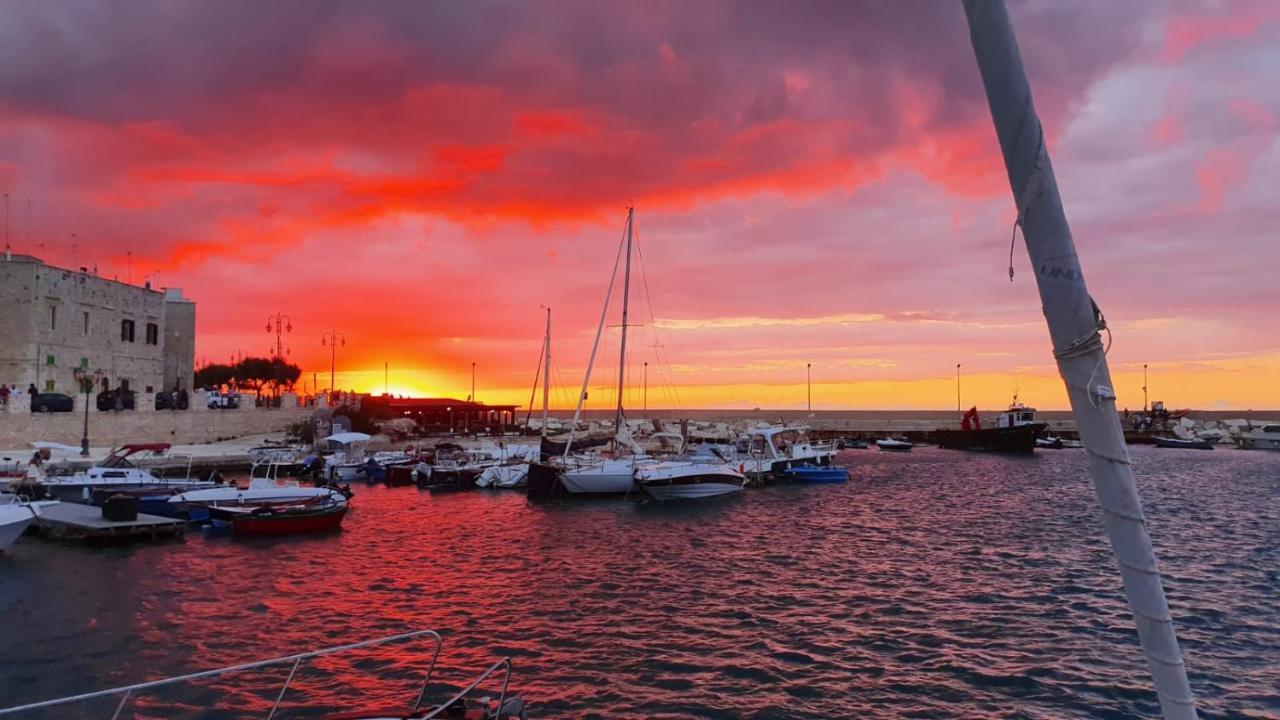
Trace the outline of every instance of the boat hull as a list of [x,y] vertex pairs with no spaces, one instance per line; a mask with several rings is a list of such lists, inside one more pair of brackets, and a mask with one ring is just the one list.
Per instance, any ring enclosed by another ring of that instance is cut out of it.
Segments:
[[34,515],[28,507],[14,504],[0,506],[0,553],[5,552],[24,532],[34,519]]
[[568,470],[562,474],[561,481],[566,491],[576,495],[595,495],[626,494],[635,489],[635,468],[632,462],[624,460],[606,460],[598,465]]
[[1004,453],[1033,453],[1036,447],[1036,441],[1048,427],[1042,422],[1003,428],[988,428],[967,430],[941,429],[935,431],[935,439],[940,447],[950,449]]
[[329,532],[339,528],[347,510],[346,505],[318,511],[311,511],[299,513],[283,513],[276,515],[267,514],[236,517],[231,519],[232,531],[235,535],[272,536]]
[[1168,438],[1158,437],[1154,439],[1154,444],[1158,447],[1165,448],[1182,449],[1213,450],[1213,444],[1206,440],[1186,440],[1175,438]]
[[705,481],[675,484],[641,483],[641,487],[649,496],[658,501],[702,499],[730,495],[742,492],[743,488],[743,482],[728,482],[721,480],[709,480]]
[[783,479],[795,482],[809,484],[836,484],[846,482],[849,478],[848,470],[844,468],[831,468],[801,467],[790,470],[782,474]]
[[1245,436],[1240,439],[1239,443],[1241,448],[1246,449],[1280,451],[1280,438],[1258,438]]

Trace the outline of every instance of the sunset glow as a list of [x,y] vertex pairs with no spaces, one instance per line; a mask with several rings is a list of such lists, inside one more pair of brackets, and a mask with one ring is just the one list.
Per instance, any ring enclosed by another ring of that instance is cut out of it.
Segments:
[[[275,344],[262,325],[277,310],[293,320],[285,341],[309,391],[335,383],[339,389],[467,398],[475,362],[477,399],[528,406],[543,339],[544,305],[553,308],[552,405],[569,408],[577,397],[628,206],[635,205],[640,252],[634,273],[628,407],[803,408],[811,362],[814,409],[954,408],[958,362],[964,405],[1000,406],[1014,393],[1043,410],[1067,406],[1021,237],[1007,269],[1014,208],[959,3],[740,3],[728,1],[677,3],[17,3],[0,26],[0,191],[9,193],[12,248],[55,264],[182,290],[199,303],[197,357],[218,363],[238,352],[265,356]],[[1280,4],[1264,1],[1215,4],[1140,2],[1015,3],[1012,12],[1085,273],[1112,330],[1110,361],[1121,406],[1142,407],[1143,364],[1149,365],[1150,399],[1202,409],[1280,408],[1280,319],[1275,268],[1280,265]],[[608,408],[617,378],[617,327],[611,327],[590,383],[588,407]],[[319,338],[333,329],[347,338],[334,354]]]

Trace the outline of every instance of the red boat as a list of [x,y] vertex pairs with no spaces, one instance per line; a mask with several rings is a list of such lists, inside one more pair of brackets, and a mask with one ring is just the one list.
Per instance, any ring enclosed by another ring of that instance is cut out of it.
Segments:
[[231,522],[232,533],[242,535],[279,535],[317,533],[338,530],[347,509],[347,503],[327,501],[322,503],[310,503],[272,504],[249,507],[226,507],[210,508],[211,518]]

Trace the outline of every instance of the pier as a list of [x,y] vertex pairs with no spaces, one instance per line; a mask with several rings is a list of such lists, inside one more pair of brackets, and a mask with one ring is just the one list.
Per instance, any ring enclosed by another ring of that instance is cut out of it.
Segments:
[[40,533],[55,539],[89,541],[113,541],[139,539],[157,539],[181,536],[185,531],[185,523],[180,520],[153,515],[139,513],[135,519],[127,521],[112,521],[104,518],[102,508],[78,503],[59,502],[35,507],[36,523]]

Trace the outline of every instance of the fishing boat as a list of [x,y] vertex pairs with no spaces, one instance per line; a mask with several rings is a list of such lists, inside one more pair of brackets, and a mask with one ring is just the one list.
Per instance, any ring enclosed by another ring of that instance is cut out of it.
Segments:
[[29,465],[27,481],[34,486],[46,496],[62,500],[90,501],[95,490],[133,488],[191,490],[213,487],[215,483],[204,480],[194,480],[190,478],[192,458],[188,457],[186,475],[183,479],[160,478],[135,463],[136,459],[166,457],[171,446],[167,443],[152,443],[148,444],[128,444],[114,450],[104,460],[82,472],[63,475],[54,474],[41,465]]
[[1158,437],[1154,438],[1155,447],[1167,448],[1209,450],[1214,450],[1213,444],[1209,440],[1194,438],[1188,439],[1164,437]]
[[1239,446],[1243,449],[1274,450],[1280,450],[1280,424],[1266,424],[1257,430],[1253,430],[1242,435],[1239,439]]
[[188,513],[189,519],[191,510],[197,508],[232,506],[251,506],[267,504],[330,500],[346,504],[349,495],[342,488],[331,486],[310,487],[301,485],[297,480],[280,478],[272,473],[272,464],[268,461],[256,464],[251,469],[251,480],[247,487],[228,484],[215,487],[178,493],[168,498],[167,502],[176,508],[170,515]]
[[743,490],[747,480],[743,474],[722,463],[709,463],[685,461],[663,461],[644,466],[636,471],[635,481],[642,490],[655,500],[662,501],[685,499],[700,499],[735,494]]
[[371,437],[365,433],[353,432],[335,433],[320,440],[331,448],[335,448],[334,452],[327,458],[324,470],[326,477],[331,481],[350,482],[359,478],[366,470],[365,448]]
[[1016,393],[1008,409],[996,416],[993,426],[984,428],[976,407],[972,408],[961,417],[961,429],[945,428],[936,430],[934,436],[940,448],[1009,453],[1031,453],[1037,448],[1037,440],[1046,432],[1047,424],[1035,421],[1035,409],[1018,402]]
[[846,482],[849,478],[849,472],[847,468],[839,467],[828,467],[801,466],[792,468],[781,473],[782,479],[795,482],[814,484],[833,484]]
[[893,452],[910,452],[914,446],[912,442],[905,438],[886,438],[877,440],[876,439],[875,444],[879,450]]
[[[116,716],[120,715],[131,699],[151,689],[194,683],[199,680],[229,676],[251,669],[292,666],[278,692],[274,704],[265,717],[269,719],[276,716],[293,680],[304,663],[314,658],[365,649],[387,644],[426,639],[433,641],[434,646],[421,688],[405,707],[361,707],[360,682],[352,682],[345,696],[349,704],[343,712],[324,715],[331,720],[342,718],[349,720],[429,720],[435,718],[456,718],[470,720],[527,720],[526,705],[520,696],[509,691],[513,665],[510,657],[502,657],[460,689],[438,703],[428,704],[427,695],[443,644],[440,634],[430,630],[417,630],[391,636],[187,674],[0,709],[0,714],[14,714],[59,707],[64,709],[52,716],[72,716],[71,708],[78,704],[103,698],[115,698]],[[482,683],[491,682],[498,685],[496,701],[487,696],[477,696]],[[316,709],[303,707],[292,710],[290,715],[315,716]],[[238,707],[229,711],[236,716],[249,716],[248,712]],[[239,697],[241,693],[232,692],[227,698]],[[378,667],[383,663],[374,663],[365,667]]]
[[334,498],[316,499],[287,503],[266,503],[248,506],[208,506],[211,519],[230,523],[233,534],[240,535],[282,535],[315,533],[331,531],[339,528],[348,506],[344,497],[340,501]]
[[794,467],[809,466],[831,466],[837,451],[835,443],[815,442],[808,437],[809,427],[802,425],[772,425],[748,429],[736,447],[737,455],[728,462],[736,462],[744,473],[757,477],[776,476]]

